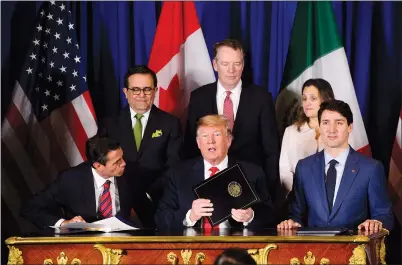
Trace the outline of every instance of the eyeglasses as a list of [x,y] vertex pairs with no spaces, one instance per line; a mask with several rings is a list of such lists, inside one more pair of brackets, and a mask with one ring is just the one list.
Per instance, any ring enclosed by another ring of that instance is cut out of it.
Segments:
[[134,88],[127,88],[127,90],[132,91],[130,92],[134,95],[138,95],[142,92],[141,91],[146,95],[151,95],[154,90],[154,88],[148,87],[141,88],[137,87],[132,87]]

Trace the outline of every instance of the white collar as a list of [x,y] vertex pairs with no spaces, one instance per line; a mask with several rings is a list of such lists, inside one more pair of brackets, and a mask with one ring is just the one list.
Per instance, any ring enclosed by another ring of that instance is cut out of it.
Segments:
[[110,180],[113,185],[115,182],[115,177],[110,177],[106,179],[98,174],[94,168],[92,166],[91,169],[93,174],[96,187],[99,189],[103,186],[106,181],[106,180]]
[[[228,166],[228,157],[226,154],[226,156],[219,164],[215,166],[216,167],[221,171],[227,168]],[[214,166],[209,163],[209,162],[204,159],[204,171],[205,175],[210,174],[210,173],[209,169]]]
[[327,153],[324,148],[324,153],[325,165],[327,165],[331,160],[335,159],[339,164],[344,165],[346,164],[346,162],[350,149],[349,144],[346,149],[339,154],[336,158],[334,158],[328,153]]
[[242,85],[242,80],[240,80],[238,84],[231,90],[226,90],[222,85],[218,79],[217,84],[217,95],[224,95],[226,98],[226,91],[231,91],[233,95],[234,96],[239,97],[240,93],[241,93]]
[[[130,114],[131,119],[135,119],[135,115],[138,114],[130,107],[129,106]],[[148,119],[150,114],[150,112],[152,108],[152,105],[151,108],[147,111],[144,113],[143,114],[143,118]]]

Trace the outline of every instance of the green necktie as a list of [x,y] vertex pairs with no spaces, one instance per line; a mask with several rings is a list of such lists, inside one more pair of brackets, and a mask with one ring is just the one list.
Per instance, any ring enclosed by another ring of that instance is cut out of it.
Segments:
[[134,136],[137,149],[138,152],[141,143],[142,137],[142,127],[141,118],[145,115],[141,114],[136,114],[135,116],[136,120],[136,124],[134,126]]

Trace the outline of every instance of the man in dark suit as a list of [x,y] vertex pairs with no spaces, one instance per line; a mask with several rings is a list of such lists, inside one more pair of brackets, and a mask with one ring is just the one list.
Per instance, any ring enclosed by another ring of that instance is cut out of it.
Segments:
[[185,135],[183,153],[186,158],[194,158],[200,155],[196,142],[196,125],[199,118],[209,114],[215,114],[224,115],[230,122],[233,134],[232,144],[229,150],[229,154],[232,158],[257,164],[263,168],[267,178],[267,183],[270,194],[274,196],[275,188],[279,184],[278,179],[279,144],[275,113],[271,94],[263,88],[252,85],[243,84],[241,78],[244,66],[244,51],[241,43],[236,40],[227,39],[217,43],[214,47],[215,57],[213,61],[213,66],[218,75],[218,81],[198,88],[191,93]]
[[[172,230],[181,229],[184,227],[202,227],[206,229],[210,224],[204,217],[212,215],[214,202],[212,202],[206,198],[196,199],[195,195],[193,191],[193,187],[217,172],[234,165],[235,161],[227,154],[232,139],[231,132],[228,121],[222,116],[214,115],[209,115],[200,119],[198,123],[197,136],[197,143],[203,157],[200,157],[184,161],[171,168],[166,174],[167,182],[163,195],[159,203],[155,217],[157,227],[162,230]],[[265,177],[262,168],[254,164],[245,162],[240,162],[249,181],[252,188],[261,200],[261,202],[246,209],[231,209],[232,218],[220,224],[218,228],[241,227],[258,227],[260,228],[272,225],[274,221],[272,202],[269,194],[266,188]]]
[[321,136],[325,146],[324,150],[299,161],[296,167],[294,183],[292,191],[293,195],[291,206],[290,219],[282,222],[278,225],[278,229],[289,229],[302,226],[317,227],[343,227],[351,229],[361,229],[377,231],[384,227],[390,230],[393,226],[392,206],[387,193],[387,185],[382,164],[378,161],[354,151],[348,144],[348,139],[353,127],[353,116],[348,104],[338,100],[333,100],[322,103],[318,115]]
[[99,130],[102,135],[107,135],[118,140],[121,144],[124,151],[124,157],[127,163],[127,168],[125,174],[130,187],[133,198],[134,207],[140,220],[145,227],[154,227],[153,218],[157,202],[163,190],[163,183],[160,177],[164,171],[180,160],[179,155],[182,143],[182,137],[180,123],[179,119],[172,115],[157,108],[153,103],[158,88],[156,74],[146,66],[140,65],[133,68],[129,69],[124,78],[124,86],[123,91],[128,101],[128,106],[123,109],[118,117],[109,117],[101,124]]
[[90,222],[109,217],[118,215],[128,220],[131,209],[131,201],[124,177],[122,177],[126,165],[123,159],[123,152],[120,146],[114,139],[95,136],[87,140],[86,147],[86,151],[87,161],[60,173],[55,181],[20,209],[20,215],[30,221],[40,228],[51,226],[62,226],[69,223],[80,222]]

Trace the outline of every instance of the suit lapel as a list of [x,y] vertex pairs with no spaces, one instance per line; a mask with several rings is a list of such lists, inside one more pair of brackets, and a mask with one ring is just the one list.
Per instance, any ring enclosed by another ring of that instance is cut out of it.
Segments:
[[127,184],[123,176],[119,176],[121,177],[115,177],[115,178],[117,185],[116,185],[118,190],[120,206],[120,212],[124,214],[126,214],[127,209],[130,207],[130,206],[126,204],[128,196],[127,189]]
[[96,204],[95,191],[94,177],[92,173],[91,167],[88,162],[88,165],[83,172],[82,181],[82,185],[78,185],[81,186],[82,191],[83,203],[84,201],[88,210],[89,216],[96,216],[97,214]]
[[218,114],[217,103],[216,97],[217,95],[217,82],[216,82],[212,85],[212,89],[210,90],[210,94],[209,96],[210,100],[210,104],[211,110],[213,114]]
[[335,200],[335,202],[330,218],[332,218],[336,213],[339,209],[347,195],[356,177],[359,170],[358,161],[358,156],[354,155],[355,151],[354,151],[351,147],[349,153],[343,173],[342,178]]
[[141,142],[140,148],[138,152],[138,157],[140,157],[146,148],[150,141],[152,136],[152,133],[156,130],[161,128],[158,128],[159,123],[158,122],[158,109],[153,105],[151,109],[150,113],[145,129],[142,141]]
[[203,158],[201,157],[198,159],[197,159],[193,166],[193,174],[192,178],[194,181],[193,183],[197,184],[205,180],[204,171],[204,165]]
[[244,120],[247,119],[247,115],[249,115],[247,109],[249,105],[250,102],[252,102],[249,97],[250,96],[248,92],[247,94],[247,87],[243,85],[242,84],[242,89],[241,91],[239,103],[233,128],[232,133],[233,131],[233,135],[241,128],[243,119]]
[[325,165],[324,152],[322,151],[316,155],[315,159],[315,163],[316,164],[311,167],[312,173],[312,175],[315,179],[315,183],[317,183],[317,191],[319,194],[319,198],[325,210],[327,217],[329,214],[329,209],[327,200],[327,196],[325,186],[325,180],[324,182],[325,176]]
[[126,156],[130,158],[130,160],[135,160],[135,159],[137,155],[137,151],[134,136],[129,106],[127,106],[122,112],[120,117],[121,130],[122,138],[125,143],[124,145],[127,147],[124,151]]

